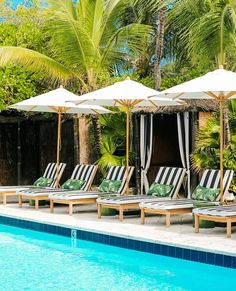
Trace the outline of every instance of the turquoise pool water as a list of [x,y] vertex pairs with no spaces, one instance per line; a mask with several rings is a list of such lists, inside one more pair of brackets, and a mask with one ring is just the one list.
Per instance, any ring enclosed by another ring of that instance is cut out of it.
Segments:
[[134,291],[139,290],[160,290],[164,291],[175,290],[208,290],[236,290],[236,270],[219,267],[145,253],[113,247],[101,244],[78,240],[74,242],[69,238],[11,227],[5,226],[0,226],[0,291],[21,291],[25,290],[56,291],[101,290],[119,290],[126,291],[130,290]]

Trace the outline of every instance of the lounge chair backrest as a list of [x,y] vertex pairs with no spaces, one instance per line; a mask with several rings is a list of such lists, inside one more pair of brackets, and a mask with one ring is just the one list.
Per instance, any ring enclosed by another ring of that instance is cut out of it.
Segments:
[[[126,179],[126,166],[111,166],[109,169],[108,173],[106,177],[106,179],[113,180],[122,180],[121,185],[118,191],[118,194],[123,195],[125,191]],[[134,167],[130,166],[129,169],[129,177],[128,175],[129,181],[133,173],[134,169]]]
[[[55,186],[56,188],[56,163],[49,163],[47,166],[43,175],[44,178],[50,178],[54,180],[50,187],[54,188]],[[60,163],[59,166],[59,182],[60,180],[60,179],[66,166],[66,164],[64,163]]]
[[72,174],[71,179],[81,180],[85,181],[85,182],[82,187],[81,190],[88,191],[93,181],[98,167],[95,165],[91,165],[77,164]]
[[157,174],[155,181],[156,183],[168,185],[173,185],[173,187],[169,195],[170,198],[177,198],[178,192],[181,185],[183,181],[183,179],[186,173],[186,169],[182,168],[172,167],[160,167]]
[[[203,175],[200,181],[199,185],[207,188],[211,188],[216,189],[220,187],[220,170],[216,170],[208,169],[203,172]],[[224,171],[223,184],[223,193],[225,194],[228,190],[232,180],[234,172],[233,170],[226,170]],[[220,198],[220,192],[216,200],[217,202]]]

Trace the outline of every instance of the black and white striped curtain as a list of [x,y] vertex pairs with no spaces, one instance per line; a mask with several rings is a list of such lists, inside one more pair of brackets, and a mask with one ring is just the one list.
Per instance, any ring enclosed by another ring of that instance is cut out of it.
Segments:
[[153,114],[148,114],[150,115],[141,115],[140,118],[140,152],[141,172],[141,194],[146,193],[149,188],[149,184],[147,176],[147,172],[150,166],[152,154],[153,138]]
[[188,198],[190,198],[191,194],[191,183],[190,178],[191,174],[190,169],[190,156],[189,158],[190,152],[190,116],[189,112],[185,112],[181,113],[177,113],[177,117],[178,137],[179,145],[181,160],[183,166],[187,171],[187,186],[186,184]]

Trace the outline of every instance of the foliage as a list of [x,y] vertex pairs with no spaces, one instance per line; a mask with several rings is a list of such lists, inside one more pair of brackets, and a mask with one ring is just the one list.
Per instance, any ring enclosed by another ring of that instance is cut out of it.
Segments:
[[[219,169],[220,165],[220,152],[219,148],[220,140],[220,134],[219,117],[216,113],[214,116],[207,121],[206,125],[197,132],[196,140],[195,149],[192,155],[192,159],[194,170],[199,171],[205,168]],[[231,116],[230,120],[231,130],[231,143],[228,148],[224,150],[223,155],[224,156],[223,160],[223,164],[225,169],[231,169],[236,170],[236,128],[235,117],[232,117],[232,115],[228,115]],[[233,191],[236,191],[236,181],[235,178],[232,184]]]
[[7,66],[4,70],[0,70],[0,111],[6,109],[9,105],[37,95],[39,89],[40,77],[36,74],[31,75],[23,69],[21,67]]
[[[0,4],[0,17],[5,19],[0,24],[0,45],[5,46],[14,46],[19,45],[25,48],[38,49],[42,51],[46,50],[45,43],[45,37],[42,31],[42,17],[40,21],[38,20],[41,16],[38,9],[33,7],[28,10],[22,6],[19,9],[13,10],[6,6]],[[43,92],[46,88],[47,84],[42,83],[42,75],[30,71],[20,66],[10,64],[0,69],[0,110],[4,110],[9,104],[15,103]]]
[[99,120],[101,124],[102,135],[102,139],[100,147],[101,156],[98,161],[98,165],[104,174],[109,166],[120,165],[125,165],[125,142],[126,130],[125,132],[126,126],[126,114],[117,108],[113,108],[113,112],[115,110],[116,113],[112,114],[99,115]]
[[[170,29],[176,28],[174,36],[176,45],[176,49],[179,46],[183,53],[187,53],[192,62],[199,63],[203,60],[212,63],[223,65],[227,62],[227,57],[228,51],[231,51],[231,58],[233,56],[232,52],[236,51],[231,49],[235,47],[236,17],[236,4],[235,0],[208,0],[204,1],[200,0],[176,0],[169,14],[169,25]],[[227,66],[231,68],[232,63],[228,63]],[[233,64],[236,60],[234,56]]]
[[137,23],[133,23],[123,26],[120,20],[121,16],[127,5],[128,0],[112,0],[108,1],[96,0],[91,1],[81,0],[76,3],[74,1],[54,0],[49,0],[49,6],[45,11],[48,21],[45,22],[47,35],[50,35],[49,46],[50,48],[49,53],[42,54],[38,51],[9,46],[0,48],[0,65],[4,65],[12,62],[26,66],[30,69],[38,71],[50,76],[51,80],[66,82],[73,79],[79,80],[82,85],[82,92],[96,89],[98,81],[101,75],[114,71],[114,65],[118,63],[125,63],[127,59],[132,58],[141,53],[148,40],[148,35],[152,32],[149,26]]

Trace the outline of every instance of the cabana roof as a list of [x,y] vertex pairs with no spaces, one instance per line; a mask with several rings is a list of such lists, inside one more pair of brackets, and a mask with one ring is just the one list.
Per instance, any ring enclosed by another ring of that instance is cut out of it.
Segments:
[[194,112],[200,112],[204,111],[207,112],[211,112],[218,111],[219,109],[219,102],[215,100],[190,100],[186,101],[187,105],[175,106],[170,106],[156,107],[152,106],[148,107],[137,107],[132,110],[133,113],[151,113],[155,114],[166,113],[170,113],[187,112],[185,111]]

